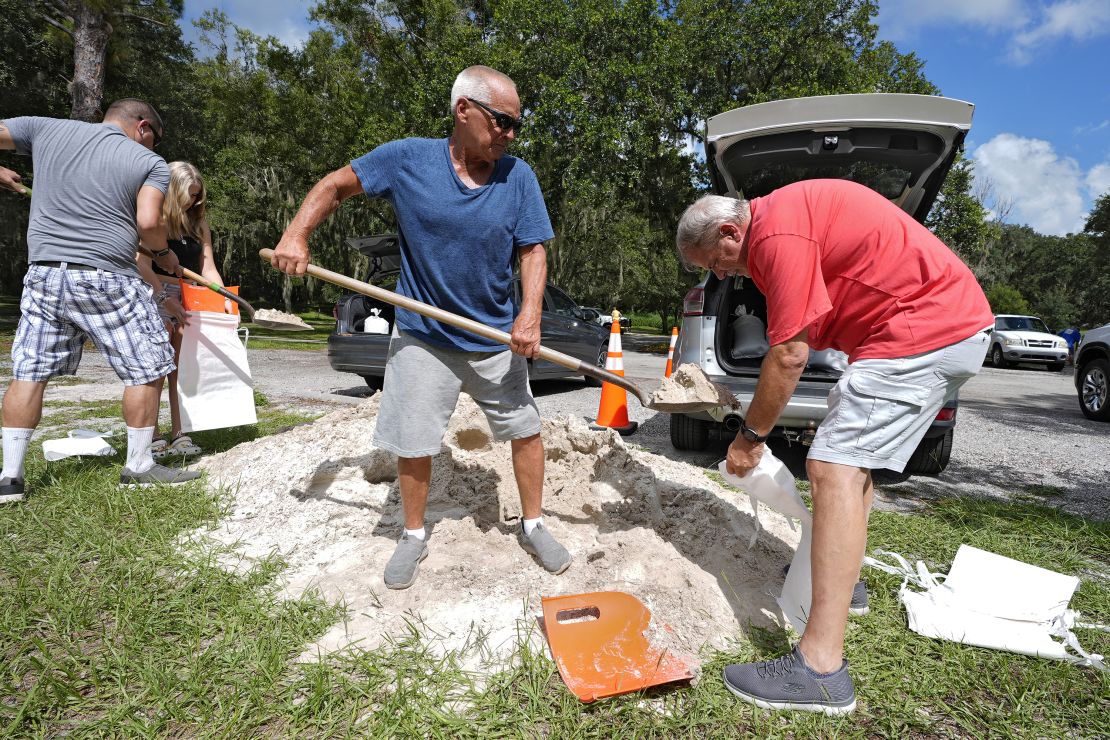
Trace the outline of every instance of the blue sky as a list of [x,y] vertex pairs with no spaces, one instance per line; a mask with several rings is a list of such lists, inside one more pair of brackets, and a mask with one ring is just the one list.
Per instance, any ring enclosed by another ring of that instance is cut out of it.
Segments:
[[[1081,231],[1094,198],[1110,188],[1110,0],[880,0],[879,36],[896,44],[902,52],[914,51],[926,62],[925,73],[945,94],[977,104],[966,152],[974,161],[980,186],[993,196],[989,202],[1010,223],[1027,224],[1046,235]],[[293,46],[304,41],[309,31],[308,9],[313,3],[302,0],[185,0],[186,38],[197,38],[190,22],[208,8],[220,8],[236,23],[262,35],[272,35]]]

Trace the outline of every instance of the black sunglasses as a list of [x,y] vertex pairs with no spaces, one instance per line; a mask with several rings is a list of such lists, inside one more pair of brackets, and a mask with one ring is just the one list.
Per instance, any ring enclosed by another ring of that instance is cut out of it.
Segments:
[[503,112],[497,110],[479,101],[467,96],[466,99],[482,108],[490,114],[496,127],[504,131],[512,130],[515,135],[519,133],[523,125],[522,119],[513,117]]

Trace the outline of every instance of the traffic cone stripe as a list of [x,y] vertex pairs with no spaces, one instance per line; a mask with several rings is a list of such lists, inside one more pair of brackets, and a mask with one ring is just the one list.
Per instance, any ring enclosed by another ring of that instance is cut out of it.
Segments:
[[672,375],[673,369],[673,358],[678,336],[678,327],[672,327],[672,332],[669,347],[664,377],[668,378]]

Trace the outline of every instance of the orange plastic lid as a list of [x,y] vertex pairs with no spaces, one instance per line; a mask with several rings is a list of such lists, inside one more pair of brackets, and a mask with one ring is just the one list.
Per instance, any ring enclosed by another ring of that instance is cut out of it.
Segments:
[[[219,313],[225,313],[224,297],[206,287],[192,285],[182,280],[180,282],[182,293],[182,305],[186,311],[203,311]],[[225,286],[226,290],[238,296],[239,286]],[[232,312],[235,316],[239,314],[239,305],[231,300]]]

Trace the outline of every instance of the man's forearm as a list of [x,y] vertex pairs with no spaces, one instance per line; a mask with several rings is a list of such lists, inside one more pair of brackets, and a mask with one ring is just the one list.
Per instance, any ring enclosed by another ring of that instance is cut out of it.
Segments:
[[808,344],[792,340],[772,347],[764,359],[752,403],[745,417],[746,426],[761,434],[767,434],[773,428],[795,389],[808,359]]
[[160,277],[153,271],[151,258],[142,255],[137,255],[137,265],[140,275],[152,288],[156,294],[162,290],[163,286]]
[[307,240],[317,227],[337,210],[344,199],[341,195],[339,189],[329,176],[317,183],[307,195],[294,218],[286,230]]
[[522,298],[521,310],[538,313],[542,313],[544,291],[547,277],[546,252],[543,244],[536,244],[522,250],[520,257],[520,267]]

